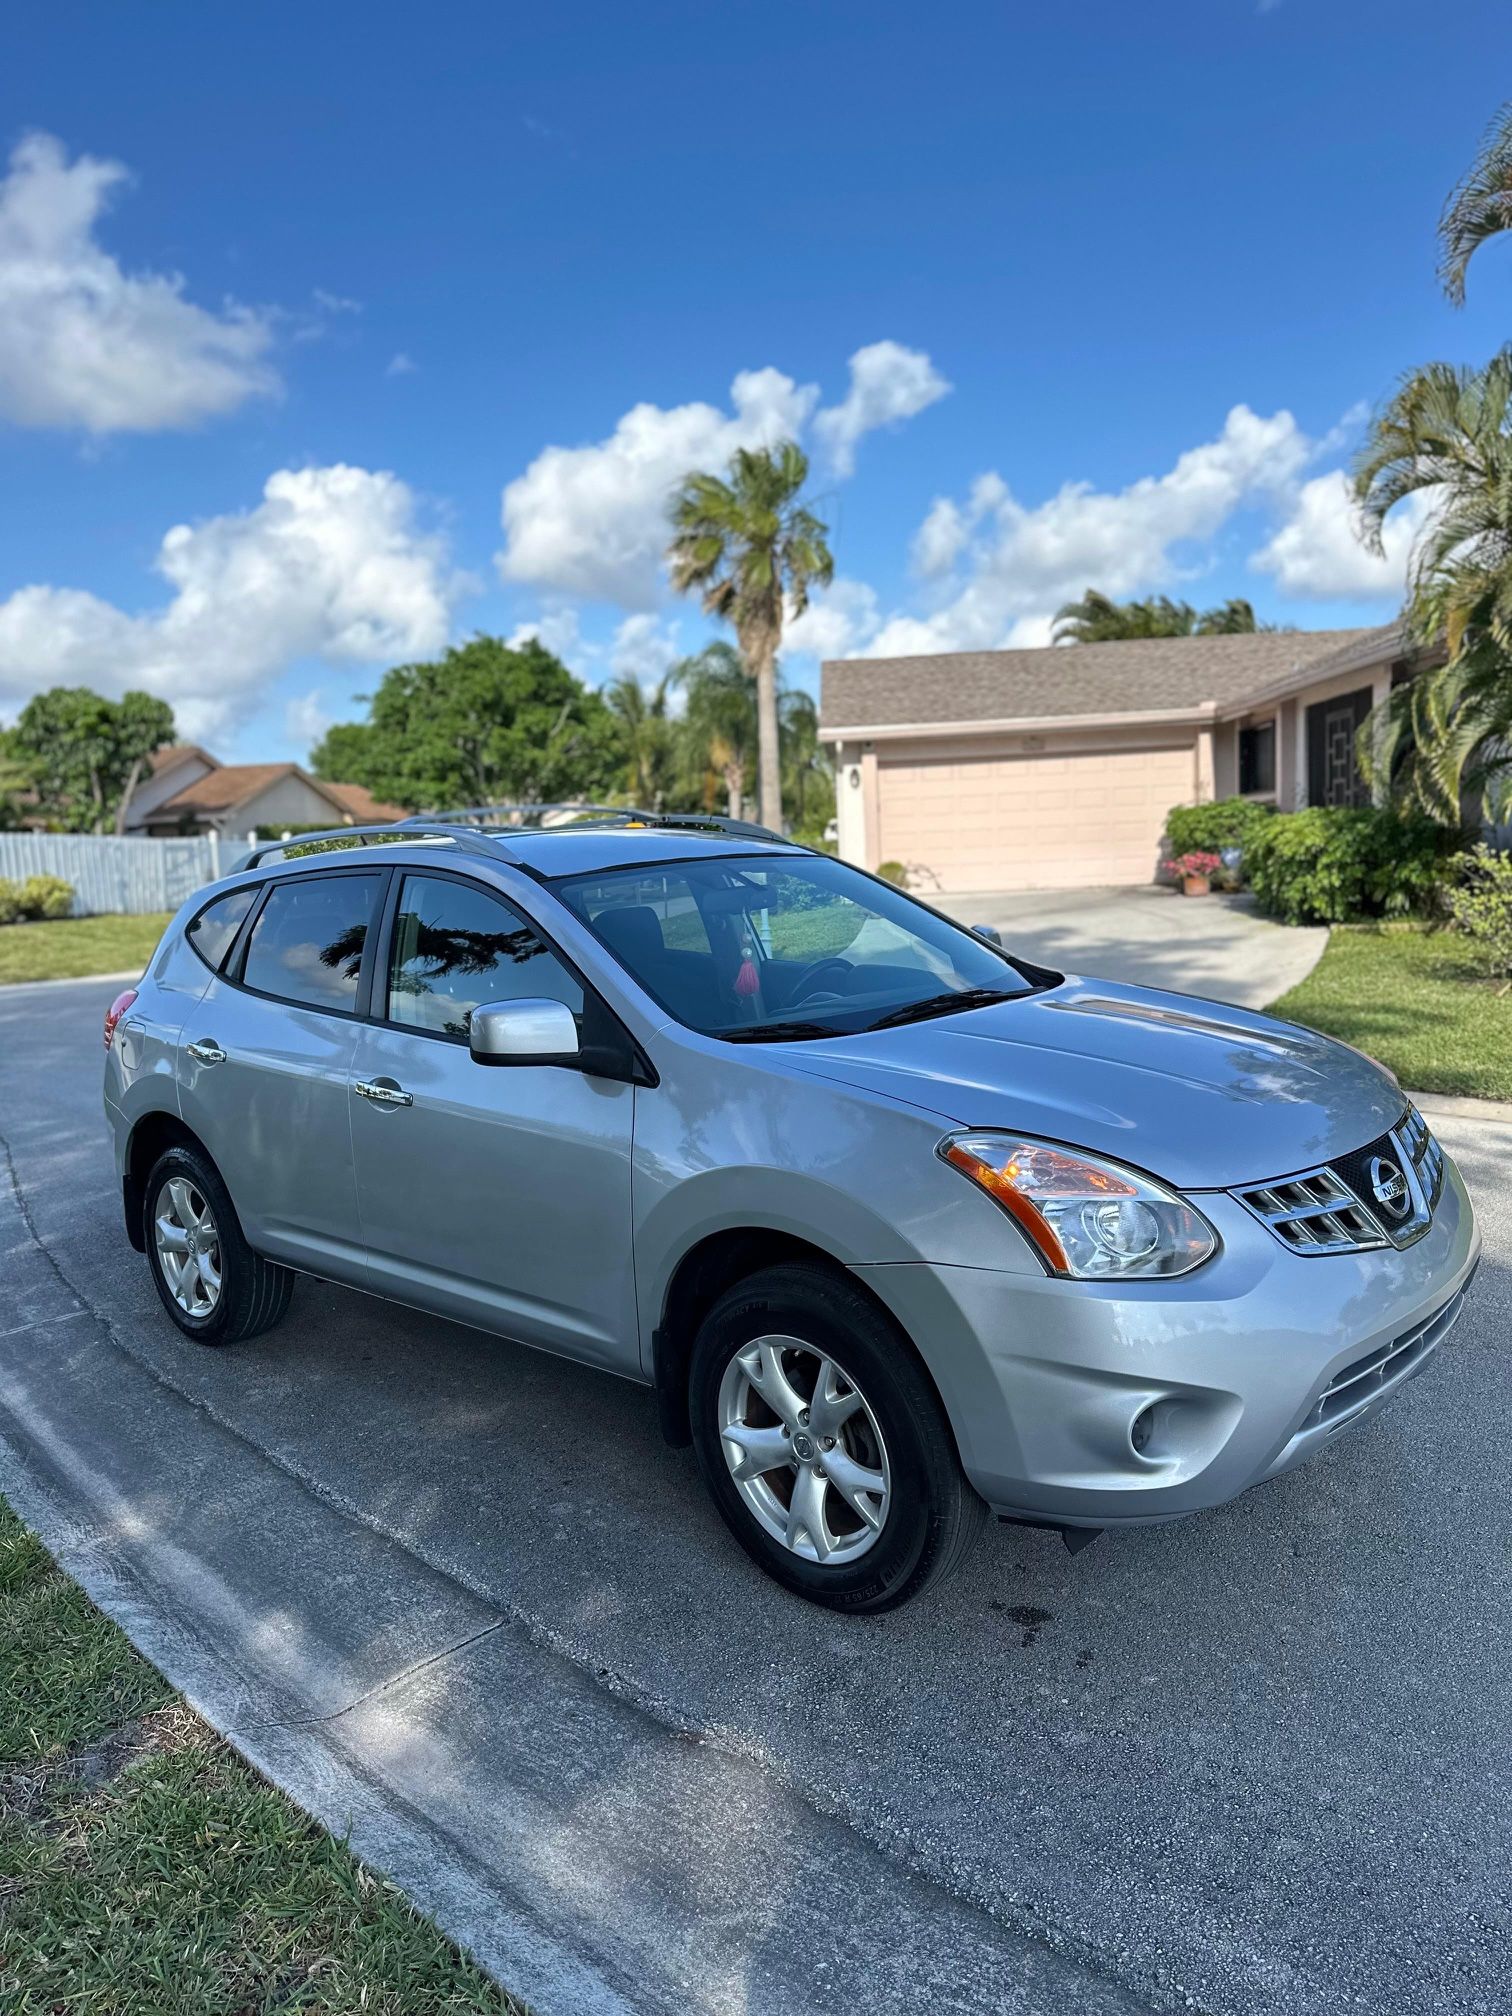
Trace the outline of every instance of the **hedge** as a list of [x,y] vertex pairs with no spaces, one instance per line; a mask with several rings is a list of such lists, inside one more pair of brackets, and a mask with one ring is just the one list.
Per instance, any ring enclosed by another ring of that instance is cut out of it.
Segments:
[[1380,808],[1314,808],[1272,816],[1255,829],[1246,849],[1245,870],[1260,909],[1288,924],[1340,923],[1362,918],[1430,913],[1438,907],[1451,872],[1448,859],[1462,844],[1462,835],[1423,819]]
[[1242,797],[1231,797],[1220,801],[1174,807],[1167,815],[1166,830],[1170,855],[1175,856],[1195,852],[1221,853],[1225,848],[1237,847],[1247,852],[1252,840],[1274,817],[1269,807]]

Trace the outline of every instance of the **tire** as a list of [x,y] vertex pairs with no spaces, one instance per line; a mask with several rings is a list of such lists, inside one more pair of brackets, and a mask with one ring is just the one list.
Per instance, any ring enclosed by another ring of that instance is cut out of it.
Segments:
[[965,1480],[942,1403],[908,1343],[884,1314],[843,1274],[816,1266],[789,1263],[758,1273],[725,1292],[697,1331],[690,1366],[690,1410],[695,1453],[706,1485],[725,1522],[753,1560],[787,1589],[825,1607],[854,1614],[890,1610],[943,1580],[959,1566],[985,1524],[986,1506]]
[[215,1166],[201,1150],[178,1145],[162,1154],[153,1166],[143,1190],[143,1233],[149,1270],[167,1313],[185,1335],[201,1345],[216,1346],[244,1341],[278,1324],[287,1312],[295,1278],[291,1271],[254,1253],[245,1242],[232,1200]]

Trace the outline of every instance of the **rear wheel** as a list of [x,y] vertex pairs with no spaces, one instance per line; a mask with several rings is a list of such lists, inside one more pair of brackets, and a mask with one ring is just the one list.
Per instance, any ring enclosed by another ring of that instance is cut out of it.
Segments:
[[981,1530],[986,1509],[963,1477],[948,1422],[937,1395],[909,1347],[888,1319],[846,1277],[817,1267],[786,1265],[767,1270],[728,1290],[701,1324],[691,1360],[690,1399],[695,1451],[713,1500],[743,1548],[775,1579],[814,1602],[849,1612],[883,1611],[910,1599],[954,1571]]
[[183,1145],[167,1150],[152,1168],[144,1188],[144,1237],[150,1272],[168,1314],[189,1338],[206,1345],[228,1344],[253,1336],[279,1322],[287,1311],[294,1281],[292,1272],[254,1253],[245,1242],[229,1194],[213,1164],[203,1153]]

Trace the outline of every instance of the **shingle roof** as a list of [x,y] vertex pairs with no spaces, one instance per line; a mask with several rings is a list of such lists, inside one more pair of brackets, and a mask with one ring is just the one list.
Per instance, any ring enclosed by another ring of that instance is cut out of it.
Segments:
[[157,807],[151,816],[155,818],[186,810],[211,812],[233,809],[245,803],[282,778],[302,774],[294,763],[222,765],[187,785]]
[[400,820],[407,816],[403,808],[377,800],[367,788],[358,784],[336,783],[319,780],[318,787],[328,795],[334,797],[357,822],[363,824],[380,824]]
[[1361,629],[1287,633],[1265,632],[891,658],[827,661],[822,665],[821,718],[824,730],[1175,711],[1231,701],[1281,682],[1327,658],[1343,654],[1377,633]]
[[217,759],[198,745],[175,743],[162,746],[152,753],[148,760],[150,771],[157,776],[191,757],[199,759],[212,768],[219,767]]

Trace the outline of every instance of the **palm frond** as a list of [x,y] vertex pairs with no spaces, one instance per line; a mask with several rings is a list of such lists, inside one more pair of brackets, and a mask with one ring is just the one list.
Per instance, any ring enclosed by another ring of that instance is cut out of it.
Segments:
[[1454,305],[1463,305],[1468,264],[1476,251],[1492,237],[1512,226],[1512,103],[1503,106],[1489,126],[1470,168],[1448,196],[1437,227],[1440,247],[1439,278]]

